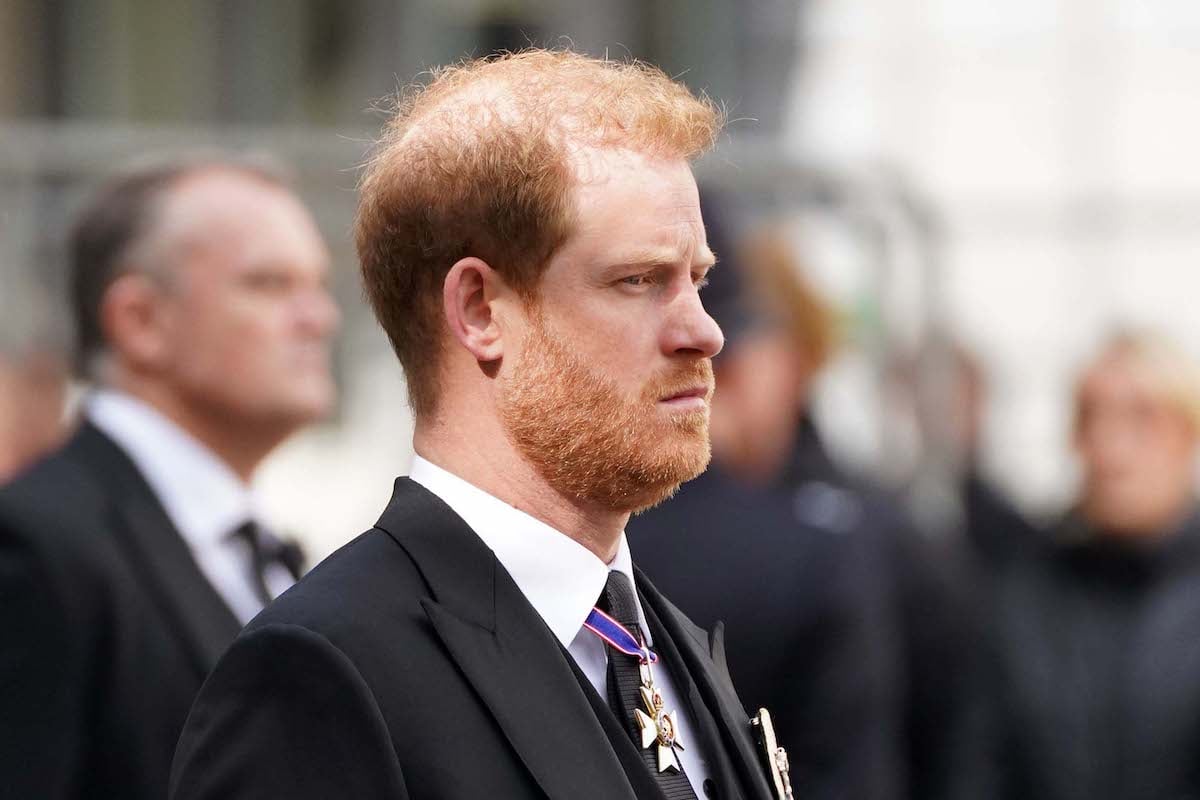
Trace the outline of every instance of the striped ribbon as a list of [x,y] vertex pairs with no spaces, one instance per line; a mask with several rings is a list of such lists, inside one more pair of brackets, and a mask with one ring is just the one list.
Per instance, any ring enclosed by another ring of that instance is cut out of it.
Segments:
[[591,631],[610,646],[622,653],[639,658],[640,663],[657,663],[658,655],[652,651],[619,622],[600,609],[594,607],[589,613],[584,623],[584,627]]

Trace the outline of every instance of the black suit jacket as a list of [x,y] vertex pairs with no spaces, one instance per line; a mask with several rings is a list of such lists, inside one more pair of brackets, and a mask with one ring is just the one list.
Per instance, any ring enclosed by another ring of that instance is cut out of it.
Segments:
[[[247,627],[222,659],[200,693],[179,744],[171,781],[175,800],[282,797],[295,798],[542,798],[586,800],[656,796],[657,789],[646,781],[628,779],[623,766],[635,745],[610,736],[615,719],[577,672],[565,651],[482,540],[439,498],[403,477],[378,525],[328,558]],[[694,683],[686,695],[709,713],[718,796],[765,800],[769,792],[751,744],[749,722],[723,670],[721,647],[689,622],[639,575],[647,612],[675,646]]]
[[163,798],[174,747],[192,701],[205,676],[241,627],[232,613],[201,574],[184,543],[134,464],[112,441],[86,423],[63,448],[0,490],[0,797],[49,799],[82,797]]

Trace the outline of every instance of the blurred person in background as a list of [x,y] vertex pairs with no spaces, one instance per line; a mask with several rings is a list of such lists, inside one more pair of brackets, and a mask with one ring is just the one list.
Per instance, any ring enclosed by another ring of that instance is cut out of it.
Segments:
[[1195,461],[1200,423],[1200,376],[1195,363],[1172,344],[1149,332],[1125,332],[1114,337],[1081,376],[1075,394],[1074,446],[1083,470],[1078,501],[1039,552],[1015,562],[1002,579],[995,623],[995,671],[989,693],[995,703],[995,766],[998,778],[986,779],[1006,798],[1117,800],[1200,796],[1200,550],[1200,523],[1195,492]]
[[69,257],[78,372],[94,386],[83,402],[83,423],[65,444],[0,490],[0,688],[0,784],[6,796],[29,798],[163,798],[177,735],[202,680],[244,623],[299,575],[300,553],[262,529],[249,483],[257,465],[291,433],[329,413],[335,400],[328,345],[339,316],[325,285],[330,256],[310,214],[279,177],[262,167],[230,158],[206,156],[147,165],[116,177],[99,190],[72,232]]
[[52,348],[34,346],[9,349],[0,353],[0,486],[13,478],[20,470],[59,445],[66,434],[65,411],[68,380],[68,370],[66,360],[61,353]]
[[1015,559],[1027,554],[1044,539],[1044,532],[1024,515],[1003,491],[987,476],[982,462],[984,445],[984,422],[990,400],[987,377],[977,356],[965,344],[934,336],[919,351],[915,358],[899,361],[894,377],[900,392],[915,403],[914,414],[927,447],[938,447],[940,457],[950,459],[955,505],[944,527],[960,530],[966,551],[977,574],[984,578],[994,577]]
[[993,574],[1040,543],[1043,537],[1042,533],[985,474],[981,461],[983,446],[983,422],[989,400],[987,378],[977,357],[963,345],[957,345],[950,350],[951,390],[951,420],[962,459],[959,489],[963,515],[962,530],[979,565],[989,574]]
[[[715,362],[717,386],[713,410],[714,465],[671,500],[634,518],[629,527],[633,552],[686,612],[703,625],[729,624],[728,655],[731,673],[749,705],[772,708],[783,746],[788,749],[798,798],[948,797],[965,690],[954,668],[967,631],[948,598],[950,584],[935,570],[898,504],[879,490],[843,471],[827,452],[809,410],[815,381],[837,348],[838,334],[835,311],[807,280],[783,231],[765,228],[750,236],[714,273],[705,301],[726,332],[727,345]],[[720,214],[708,213],[710,234],[721,248]]]
[[[53,302],[48,284],[50,271],[17,260],[0,265],[0,486],[10,480],[24,468],[62,443],[68,431],[67,406],[69,383],[69,323],[60,305]],[[0,214],[0,238],[8,232],[4,215]]]

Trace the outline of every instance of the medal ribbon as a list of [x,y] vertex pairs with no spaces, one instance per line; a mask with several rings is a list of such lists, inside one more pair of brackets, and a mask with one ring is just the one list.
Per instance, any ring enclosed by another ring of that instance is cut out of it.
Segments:
[[584,627],[588,629],[613,648],[626,655],[638,657],[641,663],[656,663],[658,659],[657,654],[645,647],[642,642],[620,623],[600,609],[594,607],[589,613],[584,623]]

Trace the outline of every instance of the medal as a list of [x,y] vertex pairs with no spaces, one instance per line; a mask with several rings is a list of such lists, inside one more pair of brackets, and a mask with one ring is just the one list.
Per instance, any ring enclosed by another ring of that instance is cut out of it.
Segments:
[[643,680],[640,692],[646,711],[635,709],[634,713],[636,722],[641,732],[641,745],[644,750],[657,745],[657,757],[658,771],[663,772],[673,768],[676,772],[682,771],[675,749],[684,750],[683,746],[678,739],[675,712],[664,712],[664,702],[660,692],[654,685],[649,662],[640,664],[640,674]]
[[620,623],[598,608],[593,608],[583,625],[617,651],[626,655],[638,658],[640,683],[639,691],[644,708],[633,709],[634,720],[640,732],[642,750],[656,749],[658,772],[682,770],[676,751],[685,749],[678,738],[677,712],[665,712],[663,698],[653,679],[651,665],[657,662],[658,657]]

